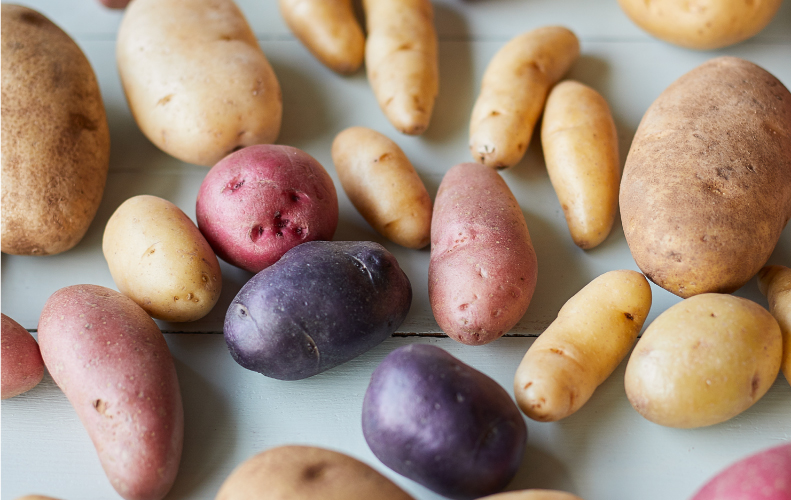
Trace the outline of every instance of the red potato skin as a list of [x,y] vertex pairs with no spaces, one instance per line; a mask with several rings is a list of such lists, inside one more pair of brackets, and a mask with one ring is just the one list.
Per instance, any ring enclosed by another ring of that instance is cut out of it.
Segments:
[[725,469],[712,479],[694,496],[691,500],[791,500],[791,444],[784,444],[779,446],[757,453],[737,462]]
[[453,339],[468,345],[482,345],[497,339],[513,327],[524,315],[534,292],[537,276],[537,260],[522,211],[507,185],[496,171],[483,165],[474,163],[462,163],[449,170],[442,180],[436,197],[431,224],[431,254],[429,266],[429,297],[433,313],[440,327]]
[[99,0],[101,4],[108,8],[115,9],[123,9],[129,4],[131,0]]
[[127,500],[159,500],[165,496],[174,482],[180,461],[183,439],[183,408],[175,367],[164,337],[155,323],[141,307],[119,292],[95,285],[75,285],[58,290],[46,302],[40,318],[38,332],[42,356],[50,374],[72,404],[91,438],[108,479],[119,494]]
[[37,343],[30,333],[18,323],[2,313],[1,336],[0,383],[1,387],[0,391],[2,399],[7,399],[23,393],[33,388],[42,380],[44,372],[44,364]]

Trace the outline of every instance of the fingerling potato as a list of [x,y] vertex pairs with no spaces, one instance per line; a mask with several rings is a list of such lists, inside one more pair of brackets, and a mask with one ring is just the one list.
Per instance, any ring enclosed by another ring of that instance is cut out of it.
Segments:
[[771,265],[763,268],[758,275],[758,282],[760,290],[768,299],[770,312],[778,322],[783,336],[783,351],[781,369],[787,381],[791,384],[791,269],[787,267],[778,265]]

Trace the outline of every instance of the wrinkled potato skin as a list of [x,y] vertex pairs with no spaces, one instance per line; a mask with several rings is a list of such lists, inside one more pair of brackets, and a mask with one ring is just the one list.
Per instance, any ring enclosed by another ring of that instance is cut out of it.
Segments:
[[1,334],[0,341],[1,353],[0,366],[2,370],[1,379],[1,399],[7,399],[19,395],[33,388],[42,380],[44,372],[44,365],[37,343],[30,333],[18,323],[3,313],[1,317]]
[[543,332],[529,349],[517,369],[514,381],[514,393],[520,408],[529,418],[540,421],[556,421],[571,415],[585,404],[599,385],[604,382],[627,355],[634,344],[651,307],[652,297],[649,283],[642,274],[628,270],[607,272],[595,279],[563,305],[554,322]]
[[300,446],[281,446],[261,453],[247,460],[237,467],[220,488],[215,500],[313,500],[319,498],[323,500],[414,500],[410,496],[384,476],[366,464],[344,454],[316,447]]
[[635,24],[657,38],[684,47],[702,50],[712,50],[732,45],[752,37],[768,25],[780,7],[782,0],[745,1],[741,0],[697,0],[693,2],[686,0],[653,0],[649,2],[642,0],[618,0],[621,8]]
[[365,38],[362,30],[355,16],[351,0],[279,0],[279,8],[284,20],[294,34],[320,62],[334,71],[343,74],[351,74],[357,71],[362,64],[364,58]]
[[405,247],[417,249],[422,248],[429,243],[432,211],[431,199],[422,181],[409,160],[397,144],[378,132],[362,127],[351,127],[337,135],[332,146],[332,157],[343,189],[357,210],[378,232],[390,240]]
[[96,78],[88,60],[74,41],[44,16],[26,7],[2,4],[2,146],[2,179],[0,183],[2,191],[2,252],[20,255],[48,255],[60,253],[73,247],[82,239],[94,217],[101,201],[109,165],[110,139],[105,110]]
[[578,40],[574,33],[563,27],[553,26],[539,28],[515,37],[499,50],[491,60],[484,73],[480,93],[473,108],[470,124],[470,151],[474,160],[490,167],[499,169],[512,167],[520,161],[527,150],[537,121],[544,107],[546,97],[550,89],[569,69],[579,55],[580,49]]
[[783,351],[781,368],[787,381],[791,384],[791,269],[785,266],[774,265],[763,268],[759,273],[758,278],[759,289],[768,299],[770,312],[778,322],[783,336]]
[[635,261],[647,277],[663,288],[682,297],[711,292],[729,293],[739,288],[757,273],[769,258],[791,213],[791,94],[776,78],[752,63],[734,57],[721,57],[707,62],[679,78],[662,93],[646,112],[638,128],[625,164],[620,191],[620,206],[625,236]]
[[213,251],[194,223],[173,203],[155,196],[141,195],[129,199],[122,204],[109,219],[105,229],[102,246],[104,255],[119,291],[133,300],[152,316],[166,321],[181,322],[196,320],[208,314],[219,298],[222,284],[219,263]]
[[758,304],[743,298],[721,294],[701,294],[685,300],[669,308],[649,325],[630,356],[625,375],[625,390],[630,403],[644,418],[661,425],[680,428],[695,428],[724,422],[747,409],[765,394],[775,381],[780,367],[782,344],[780,329],[774,318]]
[[582,500],[581,498],[570,493],[554,490],[532,489],[528,490],[512,491],[488,496],[480,498],[479,500]]
[[282,112],[282,96],[278,81],[244,16],[232,0],[194,0],[188,3],[177,0],[134,0],[128,6],[119,30],[116,51],[119,73],[130,109],[140,129],[158,147],[181,161],[210,167],[231,152],[244,146],[274,142],[279,134]]
[[551,182],[561,204],[573,240],[579,248],[588,249],[598,246],[610,233],[617,210],[620,174],[617,132],[607,101],[592,88],[575,81],[564,81],[554,87],[547,98],[542,123],[541,138],[546,166]]

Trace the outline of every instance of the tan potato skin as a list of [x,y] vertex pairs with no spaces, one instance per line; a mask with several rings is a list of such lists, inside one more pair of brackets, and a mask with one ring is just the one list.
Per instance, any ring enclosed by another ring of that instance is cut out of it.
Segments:
[[762,306],[743,298],[721,294],[702,294],[687,299],[669,308],[653,321],[642,335],[631,355],[625,372],[625,390],[630,403],[642,416],[655,423],[669,427],[692,428],[711,425],[726,421],[744,411],[762,397],[775,381],[780,367],[782,348],[780,328],[775,319]]
[[521,160],[527,149],[550,88],[567,72],[579,55],[579,42],[574,33],[563,27],[551,26],[539,28],[515,37],[499,50],[491,60],[484,73],[480,92],[473,108],[470,124],[470,151],[474,160],[490,167],[501,169],[513,166]]
[[2,169],[0,185],[2,201],[2,252],[20,255],[52,255],[71,249],[82,239],[95,215],[102,198],[109,164],[110,138],[104,106],[96,78],[89,62],[78,46],[67,34],[38,12],[21,6],[2,4],[2,71],[2,137],[0,146]]
[[685,0],[618,0],[622,9],[634,23],[652,35],[665,41],[684,47],[702,50],[712,50],[732,45],[752,37],[768,25],[780,7],[782,0],[747,1],[743,0],[697,0],[692,2]]
[[402,133],[410,135],[420,135],[428,128],[439,86],[437,35],[433,23],[433,10],[430,0],[363,0],[368,34],[365,49],[365,62],[369,81],[380,107],[393,126]]
[[479,500],[582,500],[581,498],[570,493],[554,490],[533,489],[529,490],[511,491],[479,498]]
[[180,461],[183,439],[183,408],[175,367],[164,337],[157,326],[144,310],[127,297],[113,290],[93,285],[75,285],[58,290],[45,303],[38,326],[38,336],[44,362],[53,379],[66,395],[89,434],[106,475],[117,492],[127,500],[159,500],[165,496],[174,482]]
[[760,290],[767,298],[769,302],[769,310],[779,324],[783,338],[783,350],[781,368],[786,379],[791,385],[791,269],[785,266],[771,265],[763,268],[758,275],[758,282]]
[[376,231],[397,244],[414,249],[424,248],[429,242],[432,212],[432,202],[425,186],[407,157],[397,144],[382,134],[364,127],[351,127],[337,134],[332,146],[332,156],[339,179],[345,192],[354,206]]
[[1,317],[1,332],[0,343],[1,351],[0,360],[1,378],[0,387],[1,399],[7,399],[19,395],[33,388],[42,380],[44,372],[44,365],[38,345],[32,335],[18,323],[3,313]]
[[366,464],[344,454],[320,448],[304,446],[281,446],[261,453],[247,460],[237,467],[220,488],[215,500],[337,500],[413,500],[410,496],[384,476]]
[[635,261],[646,276],[660,286],[681,297],[710,292],[730,293],[743,285],[759,271],[769,258],[791,213],[791,93],[772,75],[750,62],[732,57],[720,57],[707,62],[679,78],[662,93],[646,112],[635,135],[623,172],[620,194],[620,207],[625,237]]
[[26,496],[19,497],[15,500],[60,500],[53,497],[44,496],[40,495],[24,495]]
[[116,55],[120,77],[130,109],[140,129],[158,147],[181,161],[210,167],[231,152],[244,146],[274,142],[279,134],[282,112],[282,95],[276,76],[242,13],[232,0],[134,0],[127,8],[118,33]]
[[121,293],[129,297],[155,318],[176,322],[194,321],[208,314],[219,298],[222,285],[221,270],[215,254],[195,224],[173,203],[155,196],[141,195],[126,200],[115,212],[107,222],[103,238],[102,249],[115,283]]
[[597,387],[607,379],[632,348],[651,307],[652,297],[649,283],[641,273],[628,270],[606,272],[595,279],[565,303],[559,312],[556,320],[543,332],[529,349],[517,369],[514,381],[514,392],[518,406],[529,418],[540,421],[557,421],[574,413],[588,401]]
[[355,16],[351,0],[279,0],[279,9],[288,27],[320,62],[334,71],[343,74],[351,74],[357,71],[362,64],[364,58],[365,38],[362,30]]
[[547,98],[542,121],[541,138],[546,166],[551,182],[561,204],[573,240],[579,248],[588,249],[598,246],[609,234],[616,216],[620,181],[620,168],[617,132],[607,101],[592,88],[575,81],[564,81],[554,87]]

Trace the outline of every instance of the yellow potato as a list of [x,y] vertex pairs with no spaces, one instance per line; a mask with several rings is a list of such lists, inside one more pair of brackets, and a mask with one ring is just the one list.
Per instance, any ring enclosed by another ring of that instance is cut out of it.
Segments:
[[174,322],[193,321],[205,316],[213,307],[219,298],[222,284],[221,271],[216,256],[197,227],[177,206],[166,200],[154,196],[142,195],[128,199],[119,207],[108,221],[104,232],[102,249],[112,276],[120,292],[129,297],[153,317]]
[[510,41],[495,54],[484,73],[480,92],[473,109],[470,124],[470,151],[475,161],[494,168],[508,168],[518,163],[526,152],[536,123],[541,113],[549,89],[565,74],[579,55],[579,42],[576,36],[566,28],[553,26],[539,28],[518,36]]
[[334,71],[344,74],[354,73],[361,66],[364,57],[365,37],[354,13],[351,0],[279,0],[280,11],[286,23],[295,35],[319,61]]
[[580,248],[589,249],[601,243],[608,236],[614,221],[617,209],[620,175],[617,133],[609,107],[604,98],[592,88],[575,81],[564,81],[555,86],[547,98],[541,129],[541,139],[547,171],[560,202],[573,240]]
[[119,72],[130,109],[142,132],[159,148],[182,161],[207,166],[213,165],[232,151],[251,145],[274,142],[279,133],[282,111],[282,99],[280,87],[275,75],[242,13],[232,0],[135,0],[128,6],[119,30],[116,51]]
[[363,0],[368,34],[365,49],[365,60],[368,78],[379,105],[390,122],[402,133],[412,135],[422,134],[429,124],[438,90],[439,80],[437,38],[433,23],[433,10],[430,0]]
[[533,489],[527,490],[511,491],[488,496],[478,499],[481,500],[582,500],[581,498],[570,493],[555,490]]
[[761,292],[768,297],[769,305],[769,310],[779,324],[783,338],[783,351],[781,367],[787,381],[791,384],[791,269],[785,266],[771,265],[763,268],[758,275],[758,282]]
[[650,309],[652,300],[650,285],[642,274],[627,269],[606,273],[596,278],[568,301],[561,309],[556,320],[543,332],[526,353],[516,372],[514,383],[514,392],[518,405],[527,416],[537,421],[555,421],[569,416],[587,402],[596,388],[611,374],[632,348]]
[[716,424],[730,419],[748,408],[763,396],[776,379],[780,366],[782,351],[781,332],[776,320],[761,306],[747,299],[723,294],[700,294],[687,299],[667,309],[647,328],[630,356],[625,375],[625,390],[630,403],[645,418],[660,425],[682,428],[692,428]]
[[364,127],[351,127],[337,135],[332,146],[332,157],[341,183],[349,199],[365,219],[381,234],[395,243],[410,248],[421,248],[429,244],[432,209],[432,203],[426,188],[409,160],[397,144],[378,132]]

